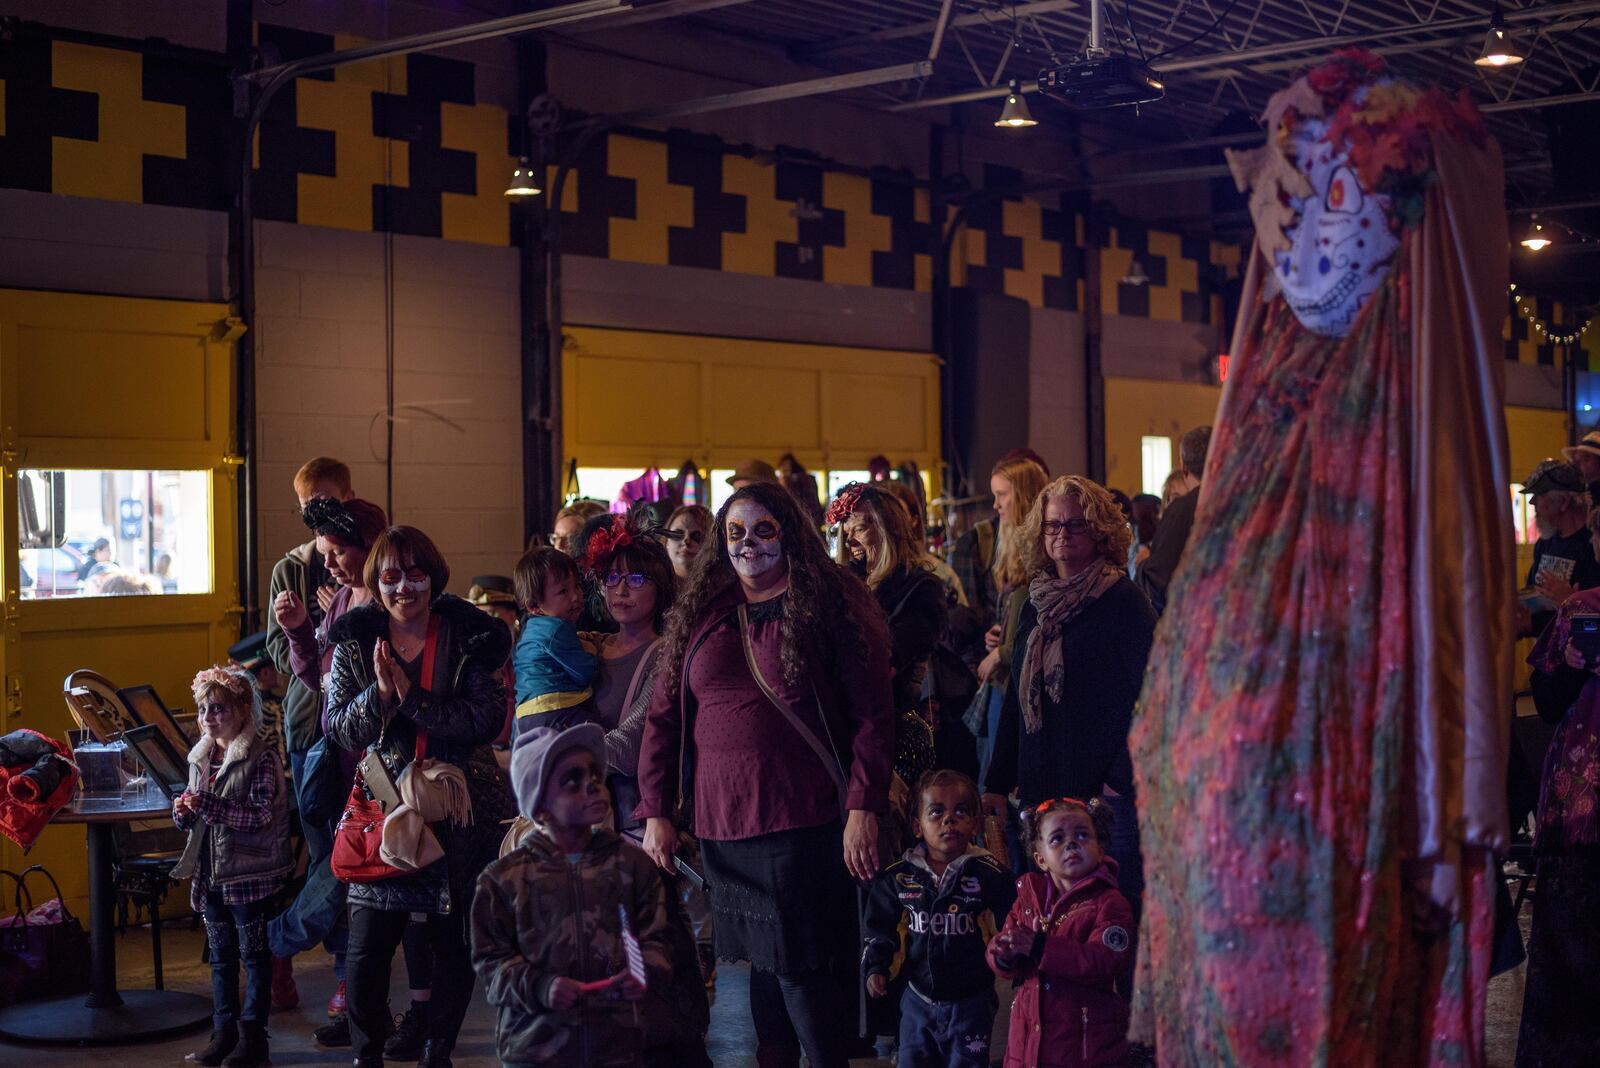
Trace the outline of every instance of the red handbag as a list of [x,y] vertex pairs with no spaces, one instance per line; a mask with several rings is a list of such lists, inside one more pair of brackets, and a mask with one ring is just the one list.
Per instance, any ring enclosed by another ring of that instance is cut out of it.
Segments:
[[[364,759],[356,775],[349,797],[336,827],[330,864],[332,872],[339,881],[350,883],[371,883],[408,873],[381,860],[379,854],[386,811],[367,786],[365,769],[370,761]],[[431,690],[437,634],[437,618],[432,618],[429,623],[419,683],[425,690]],[[414,759],[424,759],[427,751],[427,730],[417,729]],[[373,762],[381,769],[381,762]]]

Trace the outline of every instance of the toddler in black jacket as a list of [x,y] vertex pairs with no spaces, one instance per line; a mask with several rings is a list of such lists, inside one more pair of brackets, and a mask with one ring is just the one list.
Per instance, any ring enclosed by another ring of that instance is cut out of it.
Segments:
[[1014,902],[1015,888],[1011,877],[989,853],[972,845],[979,807],[978,790],[970,778],[953,770],[924,773],[917,785],[918,810],[914,831],[921,840],[876,877],[868,900],[863,962],[868,992],[876,998],[886,995],[892,970],[908,979],[901,1001],[898,1065],[934,1064],[988,1068],[989,1042],[997,1005],[993,977],[985,959],[985,947]]

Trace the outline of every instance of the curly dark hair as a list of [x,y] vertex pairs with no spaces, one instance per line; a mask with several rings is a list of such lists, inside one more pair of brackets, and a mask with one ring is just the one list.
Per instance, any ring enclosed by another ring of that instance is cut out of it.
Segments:
[[797,684],[806,672],[813,654],[825,664],[844,654],[865,659],[869,645],[888,649],[888,630],[882,611],[863,582],[830,559],[815,526],[787,490],[776,484],[753,483],[735,492],[717,512],[707,536],[710,543],[701,553],[667,619],[663,659],[666,684],[676,693],[691,634],[705,618],[712,604],[740,582],[726,552],[727,513],[735,503],[748,500],[765,508],[779,523],[790,584],[784,598],[781,622],[781,663],[785,682]]

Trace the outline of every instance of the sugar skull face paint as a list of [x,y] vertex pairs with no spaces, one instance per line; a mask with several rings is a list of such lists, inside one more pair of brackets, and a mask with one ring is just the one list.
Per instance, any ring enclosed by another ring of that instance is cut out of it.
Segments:
[[431,576],[419,566],[411,564],[404,567],[390,565],[384,568],[377,574],[379,590],[386,607],[392,609],[404,609],[418,603],[425,605],[429,604],[431,588]]
[[1342,337],[1349,333],[1362,307],[1383,281],[1393,263],[1399,240],[1389,224],[1390,197],[1364,188],[1345,151],[1328,142],[1326,121],[1305,117],[1297,127],[1292,149],[1297,167],[1307,176],[1314,190],[1310,196],[1290,199],[1299,221],[1284,230],[1293,247],[1275,254],[1274,269],[1289,307],[1308,330],[1321,336]]
[[783,563],[782,531],[777,520],[766,508],[752,500],[740,500],[731,505],[726,517],[727,552],[734,569],[742,578],[751,579],[764,575]]

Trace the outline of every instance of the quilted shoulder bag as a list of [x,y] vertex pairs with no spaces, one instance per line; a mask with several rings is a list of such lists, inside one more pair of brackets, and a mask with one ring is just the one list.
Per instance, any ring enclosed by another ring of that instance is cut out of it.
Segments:
[[[388,812],[399,805],[398,788],[378,754],[385,738],[381,733],[379,741],[360,761],[350,794],[336,826],[330,865],[336,879],[349,883],[372,883],[408,873],[407,869],[395,867],[380,859],[383,825]],[[429,621],[419,682],[425,690],[431,689],[437,642],[437,616]],[[427,756],[427,730],[418,728],[413,759],[420,760]]]

